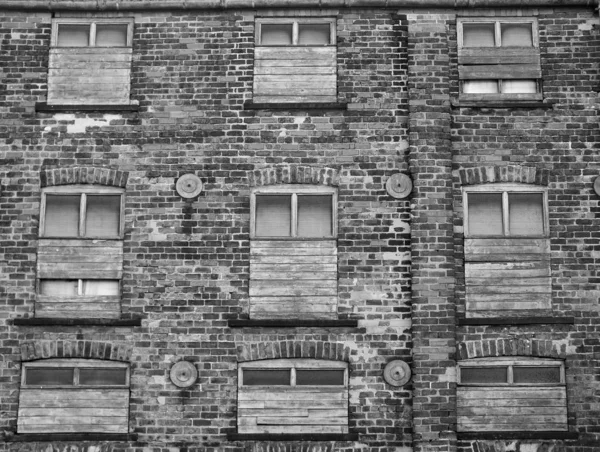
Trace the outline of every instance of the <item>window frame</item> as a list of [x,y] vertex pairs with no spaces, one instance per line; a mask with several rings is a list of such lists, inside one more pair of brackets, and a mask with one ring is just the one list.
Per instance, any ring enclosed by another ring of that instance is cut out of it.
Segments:
[[[60,240],[70,240],[74,239],[81,240],[122,240],[124,236],[124,214],[125,192],[122,188],[102,186],[74,185],[69,185],[65,186],[59,186],[47,187],[42,190],[40,213],[39,238],[50,238]],[[119,230],[117,235],[97,236],[85,236],[85,227],[87,203],[87,195],[103,195],[120,196],[119,221]],[[46,221],[46,199],[47,195],[66,196],[80,196],[78,233],[78,236],[56,236],[46,235],[45,231]]]
[[[66,278],[62,279],[56,278],[38,278],[37,281],[38,288],[37,293],[38,296],[49,297],[53,297],[53,295],[43,294],[41,290],[42,282],[45,281],[77,281],[78,289],[77,294],[73,295],[65,295],[61,297],[67,298],[110,297],[120,297],[122,292],[122,280],[118,279],[105,279],[99,280],[88,278]],[[110,281],[118,283],[119,295],[91,295],[83,293],[83,289],[84,281]]]
[[[463,187],[463,225],[465,238],[504,238],[508,239],[515,238],[549,238],[548,188],[544,187],[516,184],[485,184],[482,185]],[[469,212],[468,195],[471,193],[502,193],[503,235],[472,235],[469,231]],[[542,194],[542,226],[544,231],[542,235],[511,235],[509,227],[509,208],[508,199],[509,193],[537,193]]]
[[[565,365],[564,360],[556,359],[550,359],[531,357],[497,357],[493,358],[476,358],[457,362],[457,383],[459,386],[480,387],[565,387],[566,383]],[[515,383],[513,371],[514,367],[556,367],[560,368],[560,382],[554,383]],[[503,383],[492,382],[484,383],[466,383],[462,382],[462,368],[476,368],[507,367],[507,382]]]
[[[61,389],[129,389],[130,385],[130,363],[93,359],[86,359],[69,358],[65,359],[58,359],[40,360],[22,363],[21,378],[21,389],[48,389],[50,390]],[[34,369],[37,368],[73,368],[73,384],[69,385],[36,385],[26,384],[26,374],[28,369]],[[125,369],[125,383],[121,385],[79,385],[79,368]]]
[[[307,185],[303,184],[295,184],[297,185],[277,186],[270,186],[255,188],[251,190],[250,201],[250,237],[254,240],[295,240],[299,241],[322,240],[332,240],[336,238],[338,233],[337,220],[337,208],[338,204],[337,195],[337,191],[336,187]],[[290,210],[291,231],[290,236],[256,236],[256,199],[257,195],[291,195]],[[332,231],[331,235],[320,237],[303,237],[297,235],[297,230],[298,208],[297,199],[298,195],[317,196],[331,195],[332,201],[331,207],[332,211],[331,213]]]
[[[263,17],[255,19],[255,42],[257,46],[268,47],[327,47],[336,46],[336,18],[313,16],[306,17]],[[329,44],[298,44],[298,25],[309,23],[330,24],[330,40]],[[263,24],[292,24],[292,44],[262,44],[261,37]]]
[[[518,48],[522,47],[527,48],[531,48],[539,50],[539,31],[537,17],[462,17],[457,19],[457,37],[459,49],[488,48]],[[463,32],[463,23],[477,23],[482,24],[493,23],[494,25],[495,44],[493,47],[489,46],[471,46],[465,47],[463,44],[464,33]],[[508,23],[509,24],[516,23],[520,24],[525,23],[532,23],[532,46],[512,46],[502,47],[501,42],[501,25]]]
[[[131,48],[133,41],[133,32],[134,18],[129,17],[97,18],[79,18],[72,17],[68,18],[56,18],[52,20],[51,47],[54,48],[75,48],[72,46],[58,46],[58,32],[59,26],[63,24],[72,25],[90,25],[90,32],[89,41],[87,46],[78,46],[78,48],[97,48],[101,49],[114,48]],[[127,24],[127,41],[125,46],[106,46],[96,47],[96,24]]]
[[[325,361],[306,358],[300,358],[296,359],[273,359],[258,361],[254,361],[239,363],[238,368],[238,387],[262,389],[271,387],[280,388],[285,388],[289,387],[294,388],[348,388],[348,363],[344,361]],[[305,370],[344,370],[344,381],[342,385],[296,385],[296,369]],[[243,373],[244,369],[261,370],[290,370],[290,385],[274,385],[270,384],[264,385],[244,385],[243,380]]]

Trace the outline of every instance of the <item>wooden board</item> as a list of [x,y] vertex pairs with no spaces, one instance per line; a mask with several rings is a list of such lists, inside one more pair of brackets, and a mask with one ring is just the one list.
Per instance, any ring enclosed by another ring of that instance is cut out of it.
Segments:
[[502,48],[487,47],[483,48],[461,48],[458,52],[458,61],[459,65],[493,65],[516,64],[529,64],[540,65],[540,54],[538,49],[523,47],[508,47]]
[[567,418],[566,391],[565,386],[555,387],[458,387],[457,394],[458,432],[487,431],[521,431],[530,430],[541,431],[558,430],[562,431],[567,430]]
[[541,66],[538,64],[500,64],[496,65],[463,65],[459,66],[459,78],[462,80],[500,79],[537,79],[541,78]]
[[348,392],[346,387],[293,387],[288,386],[277,388],[240,387],[238,395],[238,433],[324,433],[328,432],[347,433],[348,429]]
[[127,433],[128,427],[128,415],[129,389],[21,389],[19,401],[19,406],[17,428],[18,433],[59,433],[68,432]]
[[253,240],[251,244],[250,257],[250,316],[257,319],[274,318],[337,318],[337,250],[334,240],[304,241],[285,241]]
[[129,104],[132,52],[132,48],[84,48],[80,49],[66,48],[55,48],[50,50],[48,82],[48,104]]
[[335,47],[290,47],[256,47],[255,52],[255,60],[253,98],[254,102],[333,102],[337,100],[337,53]]
[[466,303],[468,312],[481,311],[505,311],[542,310],[551,308],[550,244],[548,238],[517,238],[513,239],[504,238],[500,239],[465,239],[465,263]]

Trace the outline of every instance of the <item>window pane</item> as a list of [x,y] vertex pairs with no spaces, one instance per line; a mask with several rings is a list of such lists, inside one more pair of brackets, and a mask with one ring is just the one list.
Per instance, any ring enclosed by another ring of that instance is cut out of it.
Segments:
[[502,80],[502,93],[516,94],[521,93],[537,93],[537,84],[535,80]]
[[119,281],[111,280],[87,280],[83,282],[83,294],[89,296],[114,296],[119,295]]
[[560,368],[555,366],[553,367],[515,367],[513,369],[513,381],[516,383],[560,383]]
[[128,24],[96,24],[96,46],[104,47],[109,46],[127,46],[127,34]]
[[112,385],[126,385],[126,368],[118,369],[83,368],[80,368],[79,373],[79,385],[101,385],[105,386]]
[[45,385],[49,386],[68,385],[73,385],[73,376],[74,368],[27,368],[25,376],[25,383],[29,385]]
[[317,370],[313,369],[309,370],[304,370],[296,369],[296,385],[344,385],[344,370]]
[[507,383],[508,375],[508,371],[507,367],[460,367],[461,381],[464,384],[479,384],[502,383]]
[[498,93],[498,84],[497,80],[469,80],[463,82],[463,93],[468,94],[493,94]]
[[468,229],[469,235],[503,235],[502,212],[502,193],[468,193]]
[[120,203],[121,196],[107,195],[100,196],[96,195],[87,195],[87,202],[86,225],[86,232],[85,236],[90,237],[113,237],[119,235]]
[[330,24],[299,24],[298,37],[298,44],[303,45],[330,45]]
[[524,47],[533,47],[532,26],[531,22],[524,24],[501,24],[501,47],[508,47],[515,46]]
[[298,195],[298,237],[327,237],[332,235],[332,196],[328,195],[316,195],[318,196]]
[[40,292],[42,295],[57,296],[76,296],[78,293],[78,280],[40,280]]
[[495,43],[494,24],[492,23],[487,24],[463,23],[463,47],[494,47]]
[[78,236],[80,197],[79,195],[71,196],[46,195],[45,225],[44,236],[67,237],[74,237]]
[[255,227],[257,236],[288,237],[291,235],[291,195],[256,195],[256,223]]
[[60,24],[58,27],[58,35],[57,46],[62,47],[84,47],[89,45],[89,41],[90,25],[72,25]]
[[292,45],[292,24],[261,24],[261,45]]
[[290,369],[273,370],[245,369],[243,371],[243,385],[290,385],[290,381],[291,373]]
[[522,235],[531,236],[544,234],[543,219],[543,193],[509,193],[509,227],[510,235]]

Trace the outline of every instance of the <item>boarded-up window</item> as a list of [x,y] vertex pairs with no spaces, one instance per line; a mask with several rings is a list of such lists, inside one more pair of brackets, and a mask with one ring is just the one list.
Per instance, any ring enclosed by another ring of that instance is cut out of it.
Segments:
[[337,100],[337,54],[335,42],[335,20],[324,18],[261,18],[256,20],[256,39],[253,99],[255,103],[292,102],[332,102]]
[[120,318],[120,281],[122,277],[123,253],[122,232],[123,228],[122,219],[123,190],[111,187],[81,186],[69,186],[49,187],[43,190],[37,267],[38,275],[38,292],[35,310],[37,317],[70,318]]
[[48,81],[48,104],[78,105],[95,104],[124,105],[129,104],[132,51],[133,19],[127,18],[62,18],[53,20],[52,45],[50,51]]
[[250,317],[255,318],[335,318],[337,314],[337,248],[335,239],[336,231],[336,190],[330,187],[320,187],[299,185],[262,187],[254,190],[251,197],[251,216],[250,303]]
[[476,359],[459,362],[459,385],[457,393],[458,432],[543,431],[567,431],[567,411],[564,366],[562,361],[537,358],[512,358],[488,358]]
[[539,188],[514,184],[477,186],[464,188],[465,226],[465,272],[467,316],[483,315],[487,313],[504,314],[518,314],[524,311],[543,311],[551,308],[550,250],[547,211],[547,192]]
[[128,433],[129,384],[129,367],[127,363],[97,360],[65,359],[49,359],[39,361],[23,363],[17,427],[18,433]]
[[461,100],[479,100],[508,99],[541,100],[541,67],[537,33],[537,21],[533,18],[507,18],[495,19],[459,18],[458,22],[459,60],[459,75],[461,82]]
[[238,433],[271,433],[275,434],[292,433],[348,433],[348,365],[344,362],[337,361],[302,359],[278,359],[243,363],[239,365],[238,416]]

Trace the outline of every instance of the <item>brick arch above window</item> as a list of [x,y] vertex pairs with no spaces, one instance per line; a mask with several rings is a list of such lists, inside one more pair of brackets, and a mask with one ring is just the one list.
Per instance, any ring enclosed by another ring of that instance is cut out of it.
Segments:
[[567,347],[565,342],[547,340],[520,338],[513,339],[501,339],[479,340],[460,342],[457,347],[459,360],[474,358],[493,357],[526,356],[531,357],[566,358],[567,352]]
[[122,188],[126,187],[129,174],[128,172],[102,167],[87,166],[77,166],[73,167],[43,168],[40,175],[42,187],[79,184],[92,185],[110,186]]
[[285,184],[306,184],[335,186],[339,186],[339,172],[336,168],[296,165],[282,165],[262,168],[250,171],[248,175],[249,181],[251,187]]
[[131,360],[132,348],[129,344],[99,341],[72,341],[58,340],[54,341],[48,340],[39,340],[24,343],[21,347],[21,361],[30,361],[51,358],[76,358],[97,359],[119,361],[127,362]]
[[484,166],[465,168],[460,169],[455,173],[458,177],[460,185],[473,185],[499,183],[518,183],[547,186],[549,182],[549,170],[529,166],[513,165],[505,165],[503,166]]
[[323,341],[295,341],[290,340],[278,342],[241,344],[237,347],[238,362],[252,361],[268,359],[291,358],[305,358],[344,361],[348,362],[351,351],[349,347],[341,343],[335,343]]

